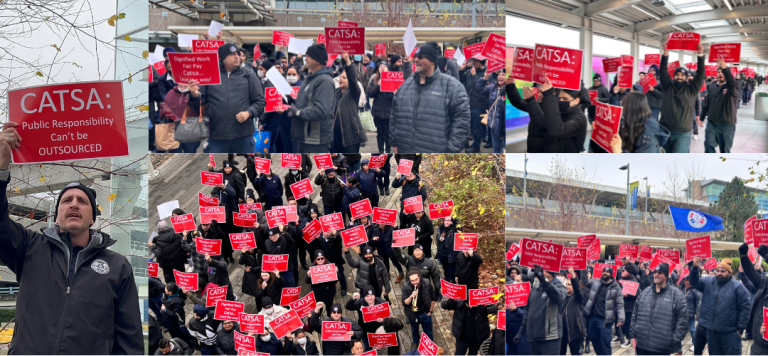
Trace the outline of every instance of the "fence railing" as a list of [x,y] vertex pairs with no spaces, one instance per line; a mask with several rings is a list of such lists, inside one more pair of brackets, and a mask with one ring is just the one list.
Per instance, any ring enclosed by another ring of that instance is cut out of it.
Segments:
[[0,295],[10,295],[19,293],[19,287],[2,287],[4,288],[0,288]]

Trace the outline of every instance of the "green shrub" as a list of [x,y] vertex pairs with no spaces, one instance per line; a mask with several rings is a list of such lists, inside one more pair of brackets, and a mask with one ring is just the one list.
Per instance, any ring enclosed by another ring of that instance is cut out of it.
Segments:
[[0,309],[0,323],[3,323],[11,321],[15,316],[15,309]]

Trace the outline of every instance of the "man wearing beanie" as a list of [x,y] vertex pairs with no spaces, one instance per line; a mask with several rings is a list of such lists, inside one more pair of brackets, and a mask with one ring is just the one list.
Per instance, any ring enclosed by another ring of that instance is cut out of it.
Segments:
[[254,121],[263,113],[265,105],[264,89],[258,78],[254,76],[252,71],[246,67],[240,66],[240,58],[234,43],[226,43],[218,48],[220,80],[221,85],[202,85],[194,81],[190,81],[189,86],[190,94],[188,106],[193,107],[205,106],[205,111],[209,118],[209,132],[207,152],[212,153],[253,153],[255,148],[252,136],[255,131]]
[[363,331],[363,339],[366,347],[368,347],[367,333],[375,333],[378,328],[383,325],[384,319],[373,320],[366,323],[363,317],[362,308],[384,304],[388,302],[376,296],[374,289],[372,286],[363,285],[360,289],[360,293],[353,293],[352,298],[348,299],[345,305],[345,309],[351,311],[357,311],[358,317],[358,323],[361,327]]
[[688,82],[685,68],[679,67],[674,69],[674,78],[671,78],[668,69],[669,50],[666,49],[666,41],[662,44],[665,49],[661,59],[661,66],[659,76],[659,80],[663,94],[660,124],[671,132],[671,135],[663,147],[667,153],[686,153],[690,151],[691,134],[695,117],[696,99],[705,80],[705,64],[704,49],[702,45],[698,44],[698,54],[696,75],[692,81]]
[[14,123],[5,123],[0,138],[0,261],[15,274],[20,285],[15,317],[16,325],[8,354],[143,354],[144,346],[137,288],[132,268],[125,256],[107,249],[116,242],[107,234],[91,228],[98,214],[96,191],[77,182],[70,183],[60,190],[54,210],[54,225],[37,231],[30,230],[10,218],[7,191],[10,180],[11,149],[21,145]]
[[[335,303],[330,307],[330,317],[320,319],[321,309],[328,306],[323,302],[317,302],[316,307],[311,313],[309,324],[314,330],[321,334],[322,326],[323,322],[346,322],[351,324],[351,330],[347,334],[353,339],[363,339],[363,331],[359,324],[353,320],[343,316],[343,310],[341,304]],[[322,350],[324,355],[346,355],[351,349],[351,343],[344,341],[322,341]]]
[[333,142],[333,118],[335,87],[332,76],[332,70],[326,66],[328,55],[324,44],[314,44],[307,49],[306,67],[309,72],[302,84],[295,101],[289,97],[290,108],[284,111],[281,107],[276,112],[281,113],[285,112],[291,119],[291,138],[298,143],[298,153],[327,153],[331,150],[329,145]]
[[483,78],[486,70],[483,60],[474,57],[467,60],[461,71],[459,72],[462,83],[470,99],[471,123],[471,131],[473,142],[470,147],[466,150],[466,153],[476,153],[480,152],[480,144],[486,127],[481,123],[481,119],[480,115],[486,113],[487,104],[488,98],[482,94],[482,91],[475,90],[476,84],[479,80]]
[[682,292],[669,282],[670,269],[668,263],[660,263],[653,272],[654,285],[638,293],[635,303],[634,313],[632,313],[629,334],[630,338],[636,340],[636,355],[646,355],[671,354],[680,349],[681,343],[688,329],[688,309],[686,299]]
[[[562,319],[558,313],[559,305],[566,299],[567,291],[566,286],[554,277],[554,271],[545,271],[538,265],[534,265],[533,274],[536,279],[532,284],[528,305],[521,326],[513,340],[515,344],[519,344],[526,332],[531,355],[559,355],[561,338],[563,333]],[[598,351],[596,345],[596,354],[603,355]],[[550,327],[541,327],[548,324]]]
[[321,190],[320,194],[324,208],[323,211],[324,215],[328,215],[337,212],[343,212],[343,192],[334,168],[329,168],[322,172],[317,174],[314,179],[314,184],[320,186]]
[[[763,316],[763,308],[768,307],[768,277],[764,276],[757,272],[751,263],[744,263],[742,266],[744,273],[757,290],[752,299],[751,311],[746,330],[751,331],[751,335],[754,341],[748,354],[757,355],[768,354],[768,340],[764,339],[760,330],[765,323]],[[749,246],[743,243],[739,248],[739,252],[741,256],[741,261],[750,261],[748,256]],[[757,251],[764,261],[768,254],[768,247],[761,245]]]
[[601,272],[601,278],[597,280],[591,278],[586,273],[582,273],[582,281],[585,287],[588,291],[588,300],[584,308],[585,313],[588,317],[588,335],[591,342],[597,355],[608,355],[612,353],[610,344],[612,336],[612,330],[614,323],[620,328],[626,321],[624,311],[624,304],[622,288],[614,278],[614,271],[611,266],[606,266]]
[[349,251],[349,247],[343,247],[345,255],[345,259],[351,268],[357,269],[357,274],[355,282],[356,287],[362,289],[367,286],[372,288],[377,298],[382,296],[382,291],[386,297],[391,291],[391,287],[389,281],[389,274],[384,264],[379,256],[374,255],[373,250],[368,244],[362,244],[364,245],[351,247],[358,256],[354,258]]
[[420,340],[419,324],[422,328],[422,332],[426,334],[431,340],[434,340],[433,333],[432,316],[434,307],[437,303],[437,299],[434,291],[428,279],[420,277],[418,268],[412,267],[407,270],[407,280],[403,282],[401,290],[401,301],[406,316],[411,326],[411,331],[413,342],[413,347],[416,348]]
[[470,119],[469,98],[461,83],[449,75],[440,72],[436,62],[441,52],[436,42],[428,42],[417,49],[415,54],[416,64],[415,75],[406,79],[394,95],[390,120],[390,141],[394,153],[421,153],[442,152],[459,153],[469,138]]
[[[703,293],[698,320],[701,325],[708,329],[708,345],[710,354],[729,355],[740,355],[742,348],[741,337],[750,317],[751,303],[751,296],[744,285],[732,277],[733,268],[731,259],[727,258],[722,259],[715,270],[715,277],[700,277],[701,257],[694,257],[692,261],[688,263],[690,273],[688,278],[691,286]],[[744,244],[739,247],[739,252],[746,256],[749,248]],[[749,263],[749,257],[741,260]],[[761,333],[757,333],[754,337],[760,337]]]
[[[618,338],[622,348],[627,348],[631,346],[631,342],[629,336],[630,321],[633,313],[636,298],[639,293],[639,291],[634,295],[623,293],[624,308],[626,321],[621,328],[617,327]],[[628,261],[628,257],[625,256],[622,260],[627,262],[617,272],[619,275],[620,279],[617,278],[618,283],[622,284],[622,290],[625,281],[638,283],[639,288],[639,282],[636,277],[637,273],[637,266],[634,264]]]
[[191,346],[200,351],[202,355],[211,355],[216,354],[216,350],[217,332],[222,322],[214,319],[214,310],[210,310],[204,306],[196,303],[193,308],[193,317],[188,322],[187,327],[191,337],[190,340]]

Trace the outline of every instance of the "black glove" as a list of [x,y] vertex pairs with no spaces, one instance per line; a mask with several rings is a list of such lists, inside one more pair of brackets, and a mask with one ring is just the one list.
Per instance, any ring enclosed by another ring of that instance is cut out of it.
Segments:
[[748,253],[749,248],[747,244],[745,243],[744,243],[740,245],[738,249],[741,256],[749,254]]
[[284,102],[289,105],[293,105],[295,103],[295,99],[292,96],[288,95],[287,97],[286,95]]
[[538,265],[534,265],[534,271],[533,271],[535,278],[538,278],[541,284],[542,283],[547,282],[543,274],[543,269]]
[[291,105],[286,111],[288,117],[291,117],[296,116],[299,111],[295,106]]
[[762,245],[758,248],[758,250],[757,251],[759,255],[763,257],[764,261],[767,254],[768,256],[768,246]]
[[513,339],[513,342],[517,344],[518,343],[521,341],[522,336],[519,332]]

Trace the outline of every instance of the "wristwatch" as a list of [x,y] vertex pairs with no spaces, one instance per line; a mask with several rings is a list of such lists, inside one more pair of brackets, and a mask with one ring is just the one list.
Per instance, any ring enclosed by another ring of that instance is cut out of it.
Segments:
[[0,169],[0,181],[4,182],[8,182],[10,177],[10,171],[8,170]]

